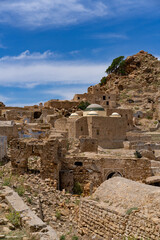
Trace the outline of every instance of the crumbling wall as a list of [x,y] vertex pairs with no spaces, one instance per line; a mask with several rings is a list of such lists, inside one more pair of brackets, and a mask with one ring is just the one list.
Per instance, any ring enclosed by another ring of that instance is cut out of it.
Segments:
[[51,108],[63,109],[63,108],[67,110],[73,107],[79,106],[78,105],[78,103],[74,101],[70,101],[64,100],[65,101],[59,100],[51,100],[49,101],[44,103],[44,107]]
[[88,240],[93,238],[98,239],[110,240],[108,239],[118,240],[130,237],[137,239],[145,239],[158,240],[160,237],[160,221],[159,217],[160,203],[160,188],[143,184],[136,182],[120,177],[115,177],[102,183],[91,197],[83,198],[80,205],[79,224],[78,224],[80,232],[88,236]]
[[107,156],[95,155],[95,153],[93,153],[89,155],[91,156],[82,156],[77,154],[77,155],[72,156],[68,155],[63,159],[62,164],[62,170],[72,170],[73,172],[73,178],[74,182],[78,182],[84,185],[86,181],[89,181],[96,187],[106,180],[113,177],[114,175],[118,175],[135,181],[145,181],[146,178],[152,175],[151,168],[151,163],[149,159],[143,158],[139,159],[135,158],[122,158],[124,157],[115,158]]
[[61,142],[55,139],[47,140],[43,140],[29,139],[14,139],[11,143],[11,162],[13,169],[13,171],[16,171],[20,173],[23,173],[28,171],[28,158],[31,156],[37,156],[41,158],[41,164],[40,173],[42,177],[42,178],[46,178],[57,179],[59,182],[59,172],[61,168],[61,163],[60,158],[65,156],[63,154],[65,151],[65,140]]
[[[136,212],[134,211],[129,214],[123,214],[119,212],[112,208],[112,206],[107,208],[102,206],[102,204],[98,204],[98,199],[94,201],[88,201],[83,199],[80,206],[79,223],[79,229],[80,233],[87,235],[89,239],[94,236],[98,238],[95,239],[100,239],[107,240],[111,239],[116,240],[124,239],[125,236],[136,237],[139,239],[148,239],[155,240],[159,239],[160,235],[160,223],[159,219],[153,218],[151,219],[145,216],[143,212]],[[118,198],[117,201],[118,203]]]

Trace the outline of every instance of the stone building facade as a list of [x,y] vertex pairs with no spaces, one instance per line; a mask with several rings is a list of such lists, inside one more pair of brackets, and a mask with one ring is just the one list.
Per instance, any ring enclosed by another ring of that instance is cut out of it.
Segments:
[[79,102],[83,101],[85,102],[89,102],[91,104],[99,104],[106,108],[115,108],[117,105],[117,95],[113,93],[111,94],[106,93],[102,91],[101,92],[100,85],[96,85],[88,88],[88,92],[83,94],[75,94],[73,100],[74,101]]
[[[83,186],[88,180],[92,185],[93,187],[97,187],[106,180],[111,178],[116,175],[137,181],[145,181],[146,178],[152,175],[151,170],[151,163],[148,159],[144,158],[139,159],[137,158],[131,158],[107,156],[103,154],[90,153],[89,155],[84,153],[80,154],[72,155],[67,155],[62,161],[61,169],[67,177],[63,176],[63,182],[61,182],[61,189],[65,189],[70,191],[73,187],[72,183],[79,182]],[[67,176],[68,178],[67,171],[70,177],[70,184],[68,183]]]
[[123,142],[126,138],[127,124],[126,118],[113,118],[109,117],[93,116],[89,116],[85,117],[79,117],[67,119],[60,119],[55,122],[55,128],[58,130],[63,130],[68,131],[68,135],[69,139],[77,139],[81,136],[87,136],[94,139],[96,138],[98,141],[98,145],[104,148],[122,148],[123,146]]

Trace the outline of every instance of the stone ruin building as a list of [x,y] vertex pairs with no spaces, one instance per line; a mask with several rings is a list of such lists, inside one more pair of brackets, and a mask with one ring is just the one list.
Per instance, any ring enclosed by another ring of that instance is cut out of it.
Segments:
[[115,108],[117,105],[117,95],[115,93],[109,94],[101,91],[100,86],[101,85],[96,85],[88,88],[88,92],[83,94],[75,94],[73,101],[80,102],[82,101],[92,103],[99,104],[106,108]]

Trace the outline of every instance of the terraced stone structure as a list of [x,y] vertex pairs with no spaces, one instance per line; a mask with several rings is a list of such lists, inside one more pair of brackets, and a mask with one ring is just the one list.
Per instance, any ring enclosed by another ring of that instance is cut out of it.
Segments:
[[104,182],[96,191],[91,197],[85,198],[81,201],[79,223],[79,231],[84,234],[88,235],[88,239],[108,240],[110,239],[117,240],[124,239],[125,236],[135,237],[137,239],[141,239],[160,240],[160,214],[159,216],[160,208],[160,188],[147,185],[136,182],[122,178],[118,177],[113,178]]

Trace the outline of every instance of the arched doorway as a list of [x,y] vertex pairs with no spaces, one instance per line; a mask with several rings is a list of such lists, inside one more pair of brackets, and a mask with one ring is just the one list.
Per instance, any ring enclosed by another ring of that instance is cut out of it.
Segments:
[[122,177],[122,174],[120,172],[112,171],[114,172],[110,172],[107,176],[106,178],[107,180],[114,177]]

